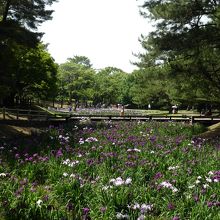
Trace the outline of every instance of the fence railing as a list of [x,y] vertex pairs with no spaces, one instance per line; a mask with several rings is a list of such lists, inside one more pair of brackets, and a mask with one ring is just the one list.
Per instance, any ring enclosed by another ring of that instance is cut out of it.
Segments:
[[1,118],[4,120],[8,119],[25,120],[30,120],[34,118],[44,118],[48,117],[52,118],[53,117],[57,117],[53,115],[48,113],[49,112],[36,110],[19,109],[1,108],[0,109],[0,113],[2,116]]
[[52,114],[50,111],[20,109],[0,108],[0,119],[5,120],[29,120],[44,121],[55,120],[66,121],[87,119],[94,120],[142,120],[169,121],[183,121],[192,123],[192,124],[196,122],[220,122],[220,117],[214,116],[198,116],[176,115],[146,115],[130,114],[133,112],[127,113],[129,112],[125,112],[125,115],[121,115],[119,111],[118,114],[110,114],[106,112],[102,115],[103,114],[83,114],[79,112],[78,113],[68,112],[64,114],[65,113],[57,112]]

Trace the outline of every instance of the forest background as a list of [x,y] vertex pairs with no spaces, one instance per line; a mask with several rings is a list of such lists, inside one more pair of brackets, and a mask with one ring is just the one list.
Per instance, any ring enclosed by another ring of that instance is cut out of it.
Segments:
[[35,0],[31,1],[25,0],[0,0],[0,106],[10,106],[27,105],[32,102],[42,100],[60,103],[61,107],[65,103],[75,106],[104,106],[115,105],[119,103],[127,105],[131,108],[147,108],[149,103],[155,109],[167,109],[174,104],[178,104],[181,108],[194,107],[198,109],[219,107],[220,81],[220,67],[219,63],[220,53],[220,1],[205,1],[201,0],[189,1],[175,0],[171,1],[165,0],[149,0],[144,2],[139,10],[143,17],[155,23],[155,29],[146,36],[140,36],[140,43],[144,49],[144,53],[136,54],[138,61],[134,64],[139,68],[131,73],[127,73],[115,67],[108,67],[98,70],[94,69],[88,57],[75,55],[62,64],[57,64],[47,50],[47,46],[42,43],[42,33],[38,33],[38,26],[52,17],[53,10],[48,10],[47,6],[51,5],[57,0]]

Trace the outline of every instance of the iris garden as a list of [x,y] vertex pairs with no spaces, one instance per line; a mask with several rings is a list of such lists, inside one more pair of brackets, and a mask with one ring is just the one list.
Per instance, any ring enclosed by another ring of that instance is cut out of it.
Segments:
[[0,148],[0,219],[107,219],[130,219],[134,220],[151,219],[171,220],[186,219],[220,219],[220,141],[218,137],[209,141],[195,136],[202,131],[202,126],[170,122],[113,122],[109,121],[92,123],[83,119],[82,123],[64,125],[57,127],[50,127],[40,134],[35,134],[31,138],[21,139],[14,139],[1,141]]

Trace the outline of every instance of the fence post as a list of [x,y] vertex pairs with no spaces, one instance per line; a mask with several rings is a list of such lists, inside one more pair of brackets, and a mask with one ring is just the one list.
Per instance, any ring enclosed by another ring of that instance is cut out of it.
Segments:
[[66,116],[66,122],[68,122],[69,118],[70,117]]
[[3,118],[5,121],[5,116],[6,110],[4,106],[2,110],[3,112]]
[[18,121],[19,117],[19,112],[17,108],[16,110],[16,118]]
[[30,117],[31,113],[31,110],[29,110],[28,113],[28,120],[31,120],[31,115]]
[[194,116],[191,116],[190,124],[192,125],[194,122]]

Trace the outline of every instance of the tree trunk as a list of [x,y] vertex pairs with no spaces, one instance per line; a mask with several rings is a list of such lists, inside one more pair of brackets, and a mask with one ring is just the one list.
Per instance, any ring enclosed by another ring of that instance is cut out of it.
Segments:
[[4,10],[3,15],[2,21],[5,22],[7,21],[8,11],[9,13],[9,8],[11,3],[10,0],[7,0],[6,3]]
[[16,99],[16,103],[15,103],[17,107],[19,104],[19,96],[16,96],[15,99]]
[[61,108],[63,108],[63,97],[61,100]]
[[75,99],[75,103],[74,110],[75,112],[78,106],[79,102],[79,101]]

